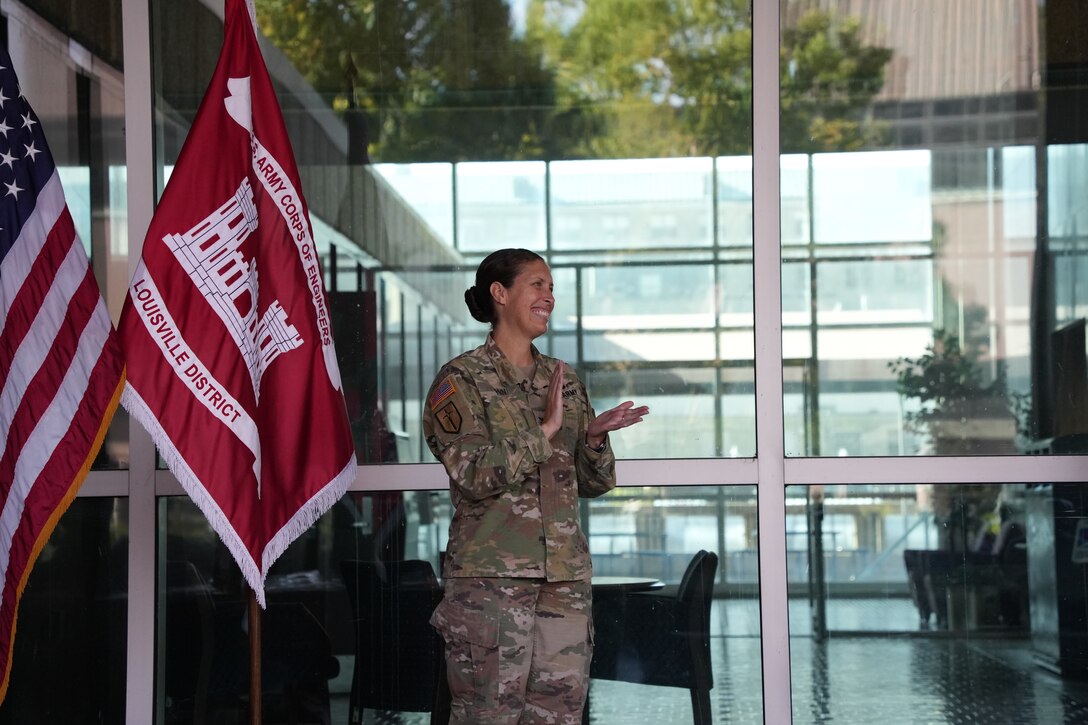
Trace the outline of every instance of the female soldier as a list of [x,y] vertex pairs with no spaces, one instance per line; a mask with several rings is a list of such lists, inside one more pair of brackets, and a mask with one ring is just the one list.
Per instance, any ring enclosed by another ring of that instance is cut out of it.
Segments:
[[578,496],[596,497],[615,487],[615,461],[607,433],[640,422],[649,409],[627,401],[595,418],[583,383],[562,361],[540,354],[531,341],[545,333],[554,307],[551,272],[541,256],[525,249],[503,249],[485,257],[464,297],[473,318],[493,325],[485,344],[450,361],[439,372],[424,404],[423,427],[428,445],[449,473],[454,511],[443,569],[445,594],[431,621],[445,638],[448,681],[452,697],[450,723],[579,723],[587,689],[591,644],[591,565],[588,544],[579,524]]

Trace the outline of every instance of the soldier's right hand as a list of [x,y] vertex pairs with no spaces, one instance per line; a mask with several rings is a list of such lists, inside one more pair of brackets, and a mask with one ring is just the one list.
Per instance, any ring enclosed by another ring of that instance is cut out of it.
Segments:
[[563,422],[563,403],[562,396],[564,363],[559,361],[550,379],[544,419],[541,426],[546,436],[549,440],[561,429]]

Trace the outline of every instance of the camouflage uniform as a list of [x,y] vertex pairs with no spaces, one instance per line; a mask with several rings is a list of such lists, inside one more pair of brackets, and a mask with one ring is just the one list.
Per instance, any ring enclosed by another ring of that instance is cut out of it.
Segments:
[[447,677],[451,696],[451,723],[458,725],[481,725],[545,723],[564,725],[579,725],[586,696],[591,648],[588,637],[590,625],[591,589],[590,581],[550,582],[537,578],[472,577],[447,579],[444,598],[431,620],[446,640]]
[[579,524],[578,496],[596,497],[615,487],[614,456],[607,440],[599,452],[585,445],[586,430],[594,415],[584,385],[568,367],[563,378],[563,426],[549,442],[541,428],[552,371],[559,361],[532,350],[536,368],[531,380],[524,379],[489,336],[487,343],[448,362],[438,374],[424,404],[423,427],[429,447],[449,472],[454,512],[443,570],[447,593],[431,621],[445,636],[454,723],[578,723],[585,695],[591,651],[591,566],[588,544]]

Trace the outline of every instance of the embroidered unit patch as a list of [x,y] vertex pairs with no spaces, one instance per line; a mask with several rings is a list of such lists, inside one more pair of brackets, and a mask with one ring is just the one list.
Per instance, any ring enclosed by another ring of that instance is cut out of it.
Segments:
[[444,407],[436,413],[436,417],[443,430],[450,434],[456,434],[460,432],[462,417],[454,402],[450,402]]
[[435,410],[437,406],[447,399],[456,392],[451,376],[447,376],[440,384],[436,386],[429,399],[429,405],[432,410]]

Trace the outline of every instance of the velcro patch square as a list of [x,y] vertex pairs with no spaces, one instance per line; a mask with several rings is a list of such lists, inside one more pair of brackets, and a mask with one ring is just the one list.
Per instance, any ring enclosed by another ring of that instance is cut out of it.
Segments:
[[431,409],[435,410],[437,406],[454,394],[456,390],[451,376],[447,376],[442,382],[437,385],[432,392],[428,402]]

